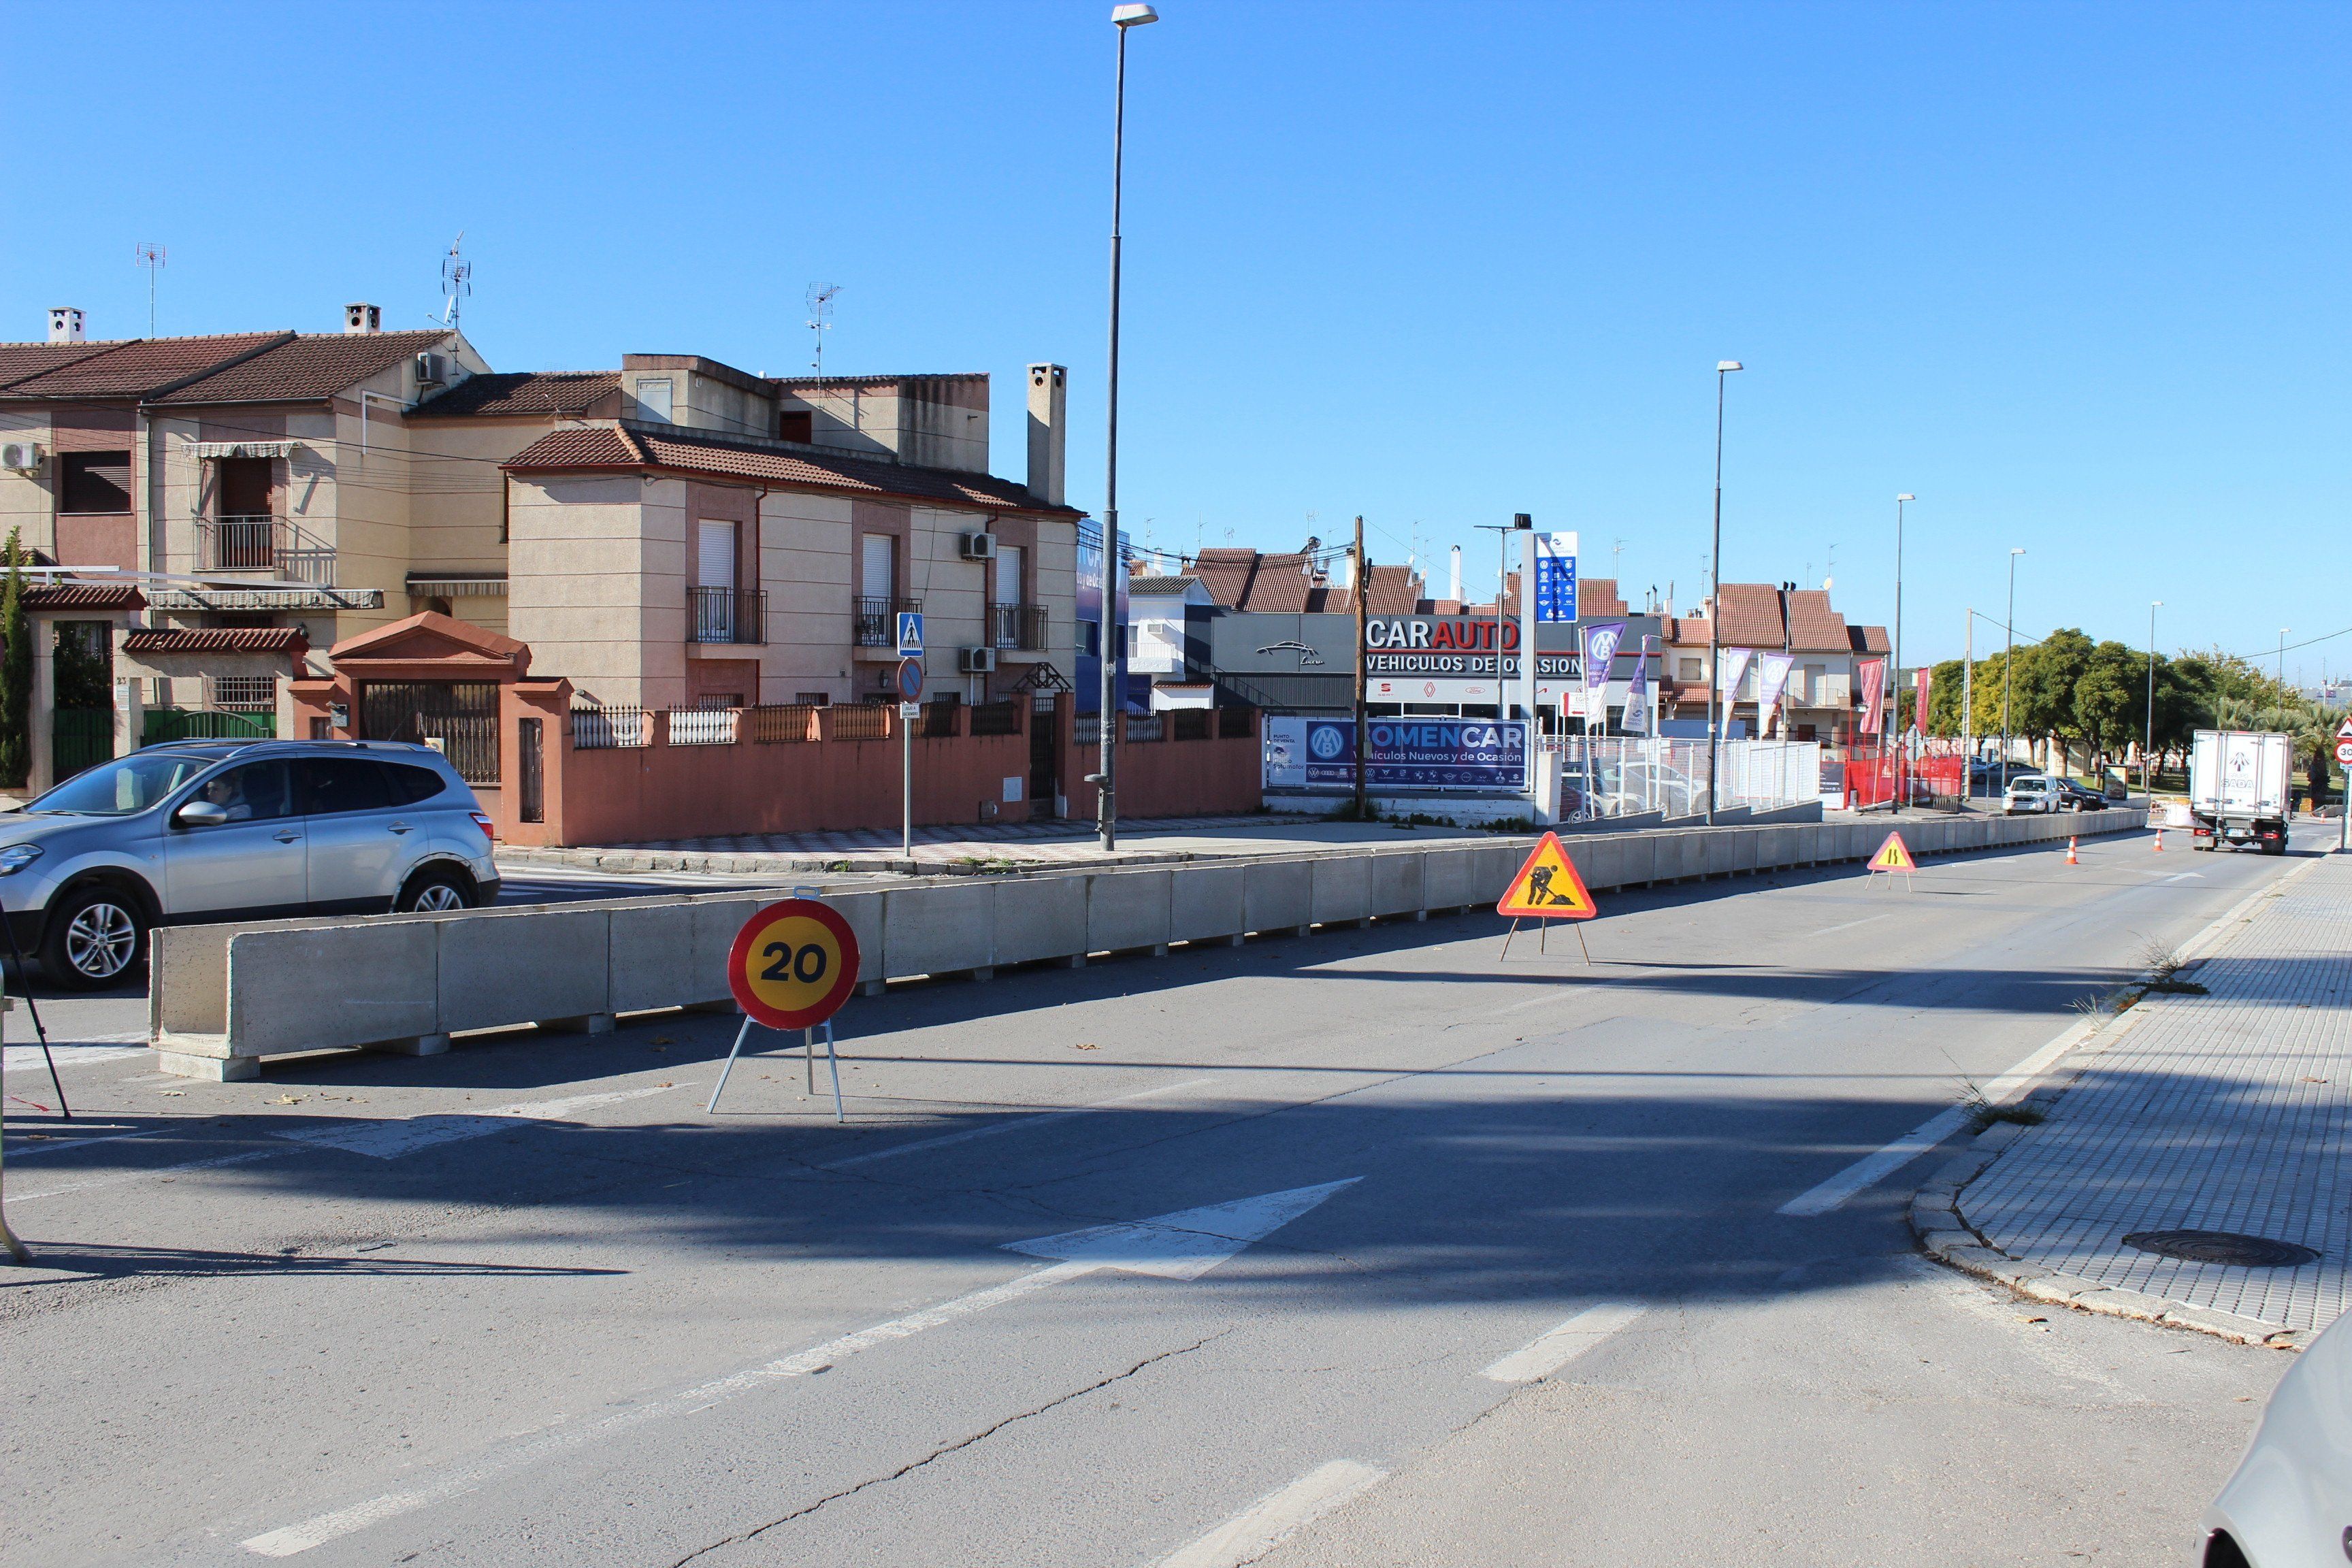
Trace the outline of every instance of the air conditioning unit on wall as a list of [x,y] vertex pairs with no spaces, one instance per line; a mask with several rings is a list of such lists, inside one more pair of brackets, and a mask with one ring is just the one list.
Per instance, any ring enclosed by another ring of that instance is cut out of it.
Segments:
[[996,555],[996,540],[991,532],[966,532],[961,536],[961,548],[962,558],[968,561],[992,561]]
[[997,668],[997,650],[992,647],[960,648],[958,656],[958,672],[965,674],[982,674],[993,673]]
[[0,467],[21,473],[36,473],[42,466],[43,455],[39,445],[30,442],[10,442],[0,445]]

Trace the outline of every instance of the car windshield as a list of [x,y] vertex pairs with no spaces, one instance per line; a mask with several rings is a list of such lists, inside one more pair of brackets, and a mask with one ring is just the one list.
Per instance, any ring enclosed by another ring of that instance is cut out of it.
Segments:
[[87,770],[26,805],[24,810],[36,815],[126,816],[145,810],[231,753],[226,750],[209,748],[200,751],[142,752]]

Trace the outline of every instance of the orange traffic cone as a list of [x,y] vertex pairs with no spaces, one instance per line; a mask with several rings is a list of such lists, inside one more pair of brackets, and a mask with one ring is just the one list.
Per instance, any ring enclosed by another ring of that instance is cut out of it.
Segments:
[[2080,865],[2076,846],[2076,838],[2070,835],[2067,856],[2065,864],[2071,865]]
[[2162,852],[2164,848],[2163,840],[2163,828],[2160,825],[2157,829],[2153,847],[2155,852]]

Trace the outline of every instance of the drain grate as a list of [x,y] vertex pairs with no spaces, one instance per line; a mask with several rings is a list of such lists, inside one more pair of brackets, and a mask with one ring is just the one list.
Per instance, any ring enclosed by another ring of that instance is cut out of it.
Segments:
[[2300,1245],[2254,1236],[2203,1230],[2137,1232],[2124,1237],[2125,1245],[2161,1256],[2193,1262],[2252,1268],[2294,1268],[2315,1262],[2322,1256],[2318,1251]]

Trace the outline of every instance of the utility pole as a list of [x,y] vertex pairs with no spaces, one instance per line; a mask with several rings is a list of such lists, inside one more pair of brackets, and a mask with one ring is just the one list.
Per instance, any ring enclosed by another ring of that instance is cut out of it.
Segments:
[[2147,704],[2143,747],[2143,789],[2152,796],[2153,679],[2156,653],[2156,609],[2161,607],[2163,601],[2154,601],[2150,607],[2150,636],[2147,662]]
[[[1901,676],[1904,506],[1916,497],[1907,492],[1897,495],[1897,530],[1893,638],[1888,685],[1898,688],[1888,692],[1887,721],[1891,735],[1908,737],[1899,722],[1901,698],[1898,685]],[[1903,803],[1898,798],[1908,795],[1905,781],[1908,745],[1906,738],[1904,761],[1896,763],[1889,802],[1889,815],[1895,815]],[[1914,724],[1924,733],[1925,715],[1915,709]]]
[[2004,623],[2006,638],[2004,659],[2002,709],[2002,736],[2000,776],[2001,792],[2006,793],[2011,740],[2011,700],[2013,668],[2014,633],[2014,591],[2016,559],[2027,552],[2021,546],[2010,551],[2010,565],[2008,604]]
[[1369,816],[1367,766],[1368,739],[1367,691],[1368,688],[1367,657],[1369,565],[1365,553],[1363,517],[1356,515],[1351,572],[1354,581],[1356,655],[1353,690],[1354,738],[1354,792],[1357,819],[1361,822]]
[[1975,615],[1971,606],[1965,614],[1963,676],[1963,751],[1964,769],[1962,784],[1963,803],[1973,795],[1973,765],[1976,760],[1973,746],[1973,628]]

